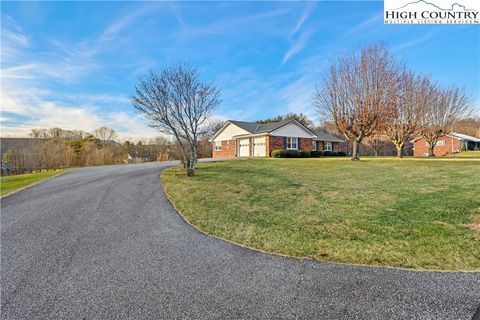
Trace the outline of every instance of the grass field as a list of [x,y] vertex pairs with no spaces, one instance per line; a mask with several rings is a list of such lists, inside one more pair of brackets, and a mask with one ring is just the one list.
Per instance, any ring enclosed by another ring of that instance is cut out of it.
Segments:
[[45,171],[36,173],[19,175],[5,176],[0,178],[0,195],[4,195],[12,192],[16,190],[50,177],[57,175],[65,171],[66,170],[55,170],[51,171]]
[[449,155],[447,156],[452,157],[457,157],[474,158],[480,158],[480,151],[463,151],[461,152]]
[[199,164],[195,177],[187,178],[181,168],[172,168],[164,171],[161,177],[167,192],[175,206],[188,221],[203,231],[229,240],[268,252],[340,262],[425,269],[454,270],[480,270],[480,160],[447,158],[425,159],[366,158],[357,164],[343,158],[312,158],[308,159],[255,159]]

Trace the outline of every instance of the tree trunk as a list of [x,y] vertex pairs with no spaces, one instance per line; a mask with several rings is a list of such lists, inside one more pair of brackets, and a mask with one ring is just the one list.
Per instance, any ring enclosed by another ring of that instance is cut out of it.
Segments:
[[357,140],[355,138],[352,142],[352,155],[351,160],[354,161],[358,161],[360,160],[359,156],[359,152],[358,148],[359,144]]
[[398,158],[402,158],[403,156],[403,149],[404,145],[402,144],[396,144],[397,156]]
[[190,157],[189,160],[189,164],[187,168],[187,176],[192,177],[193,177],[195,172],[196,158],[196,145],[195,147],[194,145],[190,147],[191,151]]
[[374,153],[374,156],[377,157],[378,157],[379,151],[378,149],[373,149]]
[[435,157],[434,151],[435,145],[436,144],[430,143],[429,144],[429,152],[428,156],[431,157]]

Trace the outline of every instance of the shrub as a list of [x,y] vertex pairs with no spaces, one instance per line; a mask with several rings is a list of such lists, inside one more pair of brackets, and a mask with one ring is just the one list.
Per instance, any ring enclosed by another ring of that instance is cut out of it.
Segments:
[[334,152],[330,151],[324,151],[323,154],[325,156],[334,156]]
[[275,158],[285,158],[286,156],[286,151],[281,149],[276,149],[271,152],[271,156]]
[[311,151],[310,153],[312,158],[313,157],[320,157],[324,154],[322,153],[324,152],[320,151],[316,150],[318,151]]
[[344,157],[347,156],[346,152],[340,151],[336,153],[338,154],[336,155]]
[[299,154],[301,158],[307,158],[311,157],[311,152],[309,151],[300,151]]
[[300,155],[299,151],[297,150],[286,150],[286,157],[289,158],[298,158]]

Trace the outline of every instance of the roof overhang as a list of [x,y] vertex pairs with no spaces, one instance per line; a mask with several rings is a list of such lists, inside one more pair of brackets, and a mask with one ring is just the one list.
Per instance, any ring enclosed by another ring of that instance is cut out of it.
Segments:
[[248,134],[238,135],[231,137],[236,139],[239,138],[243,138],[252,137],[265,136],[269,134],[267,133],[259,133],[255,134]]
[[325,139],[317,137],[315,138],[313,138],[313,140],[318,141],[334,142],[338,142],[339,143],[344,142],[343,140],[339,139]]

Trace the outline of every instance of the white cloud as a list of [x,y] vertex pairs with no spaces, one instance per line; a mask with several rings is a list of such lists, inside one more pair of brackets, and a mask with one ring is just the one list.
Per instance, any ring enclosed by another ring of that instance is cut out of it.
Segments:
[[292,32],[292,36],[293,35],[298,32],[308,18],[311,14],[314,8],[315,4],[315,2],[309,2],[304,9],[300,18]]
[[155,3],[148,3],[138,8],[125,14],[118,19],[114,21],[109,25],[105,29],[99,38],[99,41],[102,42],[113,40],[126,28],[136,20],[144,16],[152,13],[152,10],[154,10],[156,5]]
[[[87,131],[91,131],[102,126],[107,126],[116,130],[119,134],[121,138],[127,137],[134,140],[140,138],[154,136],[158,134],[152,129],[147,127],[147,123],[138,115],[133,115],[124,111],[117,111],[102,113],[99,107],[91,105],[70,105],[55,101],[50,101],[44,98],[40,95],[36,95],[34,90],[29,94],[27,90],[24,90],[21,97],[5,93],[2,88],[2,112],[14,115],[6,117],[2,116],[2,121],[11,121],[16,117],[20,116],[28,119],[14,126],[3,124],[1,126],[2,136],[27,136],[31,129],[36,128],[44,128],[59,127],[70,130],[79,129]],[[111,99],[107,97],[100,97],[103,99]]]
[[419,45],[428,41],[433,38],[436,32],[432,31],[432,32],[427,33],[419,37],[413,38],[408,41],[401,43],[397,45],[392,48],[392,52],[397,52]]
[[300,36],[289,49],[285,54],[283,58],[281,63],[281,67],[290,59],[301,51],[306,45],[308,40],[313,33],[313,30],[305,30]]
[[382,12],[371,17],[358,24],[349,30],[345,33],[345,36],[355,34],[357,34],[371,28],[376,25],[381,25],[383,28],[383,12]]

